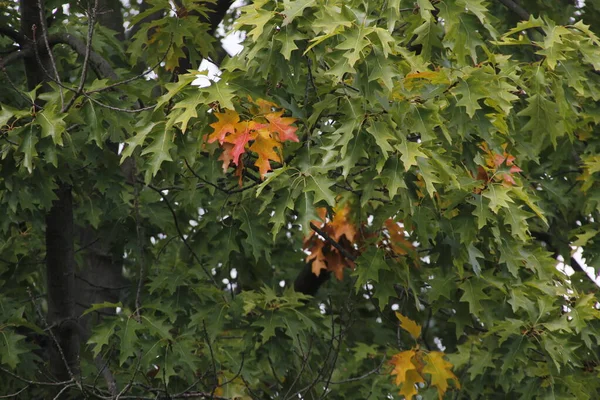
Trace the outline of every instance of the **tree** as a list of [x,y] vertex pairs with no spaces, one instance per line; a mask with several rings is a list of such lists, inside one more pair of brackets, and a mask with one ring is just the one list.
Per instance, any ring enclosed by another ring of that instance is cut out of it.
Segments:
[[[600,1],[425,0],[323,1],[310,0],[256,1],[230,9],[232,1],[148,0],[126,5],[117,0],[23,0],[1,4],[0,183],[0,394],[14,398],[211,398],[215,399],[370,398],[539,398],[592,399],[598,396],[600,304],[594,274],[599,262],[600,144],[598,137],[600,86]],[[243,53],[229,57],[218,40],[232,28],[246,33]],[[207,86],[197,86],[202,58],[218,64],[222,74]]]

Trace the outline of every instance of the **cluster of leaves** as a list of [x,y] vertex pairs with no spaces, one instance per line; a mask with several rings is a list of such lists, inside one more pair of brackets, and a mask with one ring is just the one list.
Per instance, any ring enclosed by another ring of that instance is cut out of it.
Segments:
[[[240,156],[249,150],[255,153],[258,157],[254,165],[258,168],[260,176],[264,179],[265,174],[272,169],[270,160],[282,164],[282,142],[288,141],[299,142],[298,138],[295,133],[298,128],[291,126],[295,119],[283,117],[283,111],[274,111],[277,107],[274,103],[259,99],[256,103],[256,107],[252,107],[248,110],[254,118],[248,120],[240,121],[240,115],[235,110],[226,110],[222,113],[214,113],[219,121],[209,125],[215,130],[208,138],[207,142],[212,143],[218,140],[223,149],[222,155],[218,159],[223,161],[223,169],[225,173],[232,162],[237,168],[236,174],[242,177],[243,165],[240,161]],[[262,123],[256,120],[266,120]]]
[[[417,345],[410,350],[403,351],[394,355],[390,362],[394,367],[391,374],[396,376],[395,383],[402,388],[399,393],[409,400],[418,394],[417,384],[426,382],[422,374],[428,374],[431,376],[430,381],[430,385],[437,388],[439,400],[442,399],[448,388],[448,380],[452,381],[457,388],[461,388],[457,377],[451,372],[452,364],[444,359],[444,353],[439,351],[424,351]],[[421,326],[396,311],[396,315],[400,323],[400,327],[409,333],[416,340],[420,337],[422,331]]]
[[[201,73],[186,71],[181,60],[219,59],[213,27],[204,20],[213,2],[150,0],[124,14],[132,33],[116,41],[115,32],[93,20],[93,11],[56,12],[48,33],[53,40],[65,32],[90,43],[93,57],[77,53],[67,40],[52,44],[55,67],[37,89],[26,88],[22,65],[1,60],[5,91],[0,92],[0,240],[0,388],[10,395],[23,390],[32,398],[54,398],[56,386],[78,397],[81,391],[111,399],[110,381],[92,379],[108,369],[122,394],[141,397],[304,398],[388,398],[400,396],[434,398],[514,398],[594,399],[600,392],[598,287],[571,255],[579,247],[589,267],[600,269],[600,130],[599,0],[577,5],[534,1],[515,2],[474,0],[283,0],[257,0],[229,13],[234,28],[247,33],[242,54],[222,59],[220,80],[202,88],[192,84]],[[80,349],[80,380],[57,382],[47,375],[46,349],[52,346],[47,323],[46,218],[61,185],[73,194],[75,276],[77,312],[73,319],[90,325]],[[306,265],[316,276],[330,270],[339,279],[323,284],[314,299],[289,289]],[[12,6],[0,23],[18,32],[21,20]],[[0,47],[16,54],[23,49],[0,30]],[[61,9],[67,1],[47,0],[46,13]],[[113,67],[109,76],[95,63],[99,56]],[[576,269],[570,277],[557,268],[560,260]],[[96,67],[97,76],[87,72],[86,60]],[[384,362],[391,347],[393,368]],[[398,330],[397,317],[410,337]]]

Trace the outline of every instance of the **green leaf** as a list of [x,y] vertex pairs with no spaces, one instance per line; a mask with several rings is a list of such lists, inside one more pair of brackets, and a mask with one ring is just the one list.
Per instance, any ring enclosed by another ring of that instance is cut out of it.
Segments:
[[8,365],[11,369],[15,369],[18,365],[20,361],[20,355],[28,353],[30,350],[25,347],[21,342],[25,337],[25,336],[17,334],[11,330],[7,329],[0,329],[0,359],[2,363]]
[[303,40],[307,38],[305,35],[295,30],[288,26],[284,26],[284,27],[276,36],[276,40],[282,44],[281,52],[285,59],[289,61],[291,58],[291,53],[299,48],[296,46],[295,41]]
[[171,340],[172,336],[170,332],[171,327],[166,323],[167,319],[165,318],[158,319],[149,315],[142,314],[141,318],[144,326],[148,328],[150,332],[152,332],[157,335],[162,339],[166,339]]
[[33,162],[34,158],[38,156],[36,148],[36,144],[38,143],[38,139],[37,135],[33,131],[33,129],[28,129],[23,138],[21,143],[19,147],[19,151],[23,153],[23,158],[22,165],[27,169],[30,174],[33,172]]
[[357,266],[353,274],[356,278],[355,287],[356,291],[360,290],[364,285],[370,282],[379,282],[379,271],[384,270],[390,270],[384,258],[385,255],[382,249],[378,249],[375,245],[371,245],[366,252],[360,255],[356,262]]
[[330,188],[334,183],[322,175],[310,175],[306,177],[304,191],[314,192],[314,202],[317,203],[321,201],[325,201],[327,203],[332,207],[336,206],[335,205],[335,194]]
[[108,323],[95,328],[91,336],[88,340],[87,344],[95,344],[92,349],[95,358],[102,350],[102,347],[109,344],[109,339],[113,336],[115,328],[115,323]]
[[311,7],[317,3],[316,0],[283,0],[285,17],[283,21],[282,26],[284,27],[291,23],[294,19],[302,15],[303,11],[308,7]]
[[[422,45],[421,56],[426,60],[430,59],[433,46],[434,47],[442,47],[439,37],[441,30],[438,24],[431,18],[426,20],[417,28],[413,32],[416,36],[415,40],[413,41],[413,45]],[[428,3],[430,3],[426,0],[423,0]]]
[[391,156],[386,162],[382,170],[381,176],[381,180],[388,190],[388,194],[391,199],[398,194],[399,188],[407,188],[406,184],[404,180],[404,173],[403,168],[398,156]]
[[224,80],[219,80],[218,82],[214,82],[209,86],[200,90],[207,94],[205,99],[205,103],[208,104],[215,102],[218,102],[221,107],[229,109],[234,110],[234,106],[231,100],[236,96],[236,92],[230,87],[227,84]]
[[163,106],[173,99],[179,92],[188,86],[196,79],[197,79],[198,73],[190,73],[178,75],[178,82],[169,83],[165,84],[165,88],[167,92],[159,98],[156,105],[155,110],[159,110]]
[[407,171],[413,166],[418,165],[417,161],[417,157],[420,157],[424,159],[428,158],[426,154],[425,154],[419,150],[421,146],[420,143],[412,142],[404,138],[398,146],[398,150],[400,151],[401,155],[401,159],[403,163],[405,171]]
[[359,24],[355,29],[347,30],[344,35],[345,40],[335,48],[348,51],[344,52],[344,57],[348,59],[348,63],[349,67],[353,67],[359,59],[364,48],[368,46],[370,42],[366,36],[373,32],[373,28],[369,28],[362,24]]
[[132,316],[125,319],[124,323],[119,332],[120,340],[119,361],[119,365],[122,366],[128,358],[134,355],[137,351],[138,337],[136,333],[138,330],[142,329],[142,325]]
[[172,133],[165,129],[155,135],[154,135],[152,144],[144,149],[141,154],[143,156],[148,154],[150,155],[149,160],[150,169],[148,171],[154,176],[157,174],[161,166],[164,161],[173,161],[173,160],[169,152],[175,148],[172,138]]
[[516,115],[521,116],[529,117],[528,121],[521,130],[531,132],[532,136],[531,140],[540,144],[544,142],[546,138],[549,138],[552,144],[556,147],[557,143],[557,138],[564,135],[565,131],[562,123],[559,118],[559,114],[557,110],[556,104],[539,94],[535,94],[527,99],[528,106]]
[[115,303],[113,303],[105,301],[105,302],[94,304],[89,308],[84,311],[81,315],[82,316],[83,316],[101,309],[110,308],[122,308],[123,306],[121,302]]
[[472,244],[474,243],[470,243],[467,248],[469,260],[470,263],[473,268],[474,273],[478,276],[480,276],[482,269],[477,259],[480,258],[485,259],[485,257],[483,253]]
[[136,127],[137,134],[125,142],[126,144],[121,154],[121,158],[120,163],[122,164],[126,158],[132,156],[134,150],[138,147],[143,147],[145,141],[147,137],[159,123],[151,122],[140,121]]
[[375,121],[366,128],[366,129],[373,137],[383,153],[385,158],[387,159],[388,153],[393,152],[393,148],[389,141],[395,141],[395,137],[392,133],[392,128],[386,122],[380,121]]
[[469,203],[474,205],[473,215],[477,217],[478,225],[478,229],[481,229],[486,226],[489,220],[493,220],[493,216],[490,210],[489,201],[484,196],[480,195],[474,194],[473,199],[468,201]]
[[489,184],[482,192],[482,196],[489,199],[489,207],[492,212],[497,213],[501,206],[502,207],[508,210],[511,206],[508,204],[514,202],[508,195],[511,189],[506,187],[501,184]]
[[460,80],[457,86],[452,91],[455,95],[460,96],[457,106],[461,106],[466,108],[466,111],[470,118],[473,118],[477,110],[482,109],[478,101],[479,100],[487,97],[489,93],[485,82],[481,80],[468,79],[466,80]]
[[57,114],[55,106],[48,106],[38,113],[37,112],[35,120],[41,127],[41,138],[51,136],[55,145],[63,145],[62,135],[66,130],[65,114],[61,115]]
[[427,192],[432,198],[436,190],[433,183],[442,183],[437,172],[432,165],[429,159],[422,157],[416,157],[417,164],[426,186]]
[[260,8],[260,4],[251,4],[241,8],[242,16],[237,19],[235,26],[237,28],[246,25],[251,26],[255,26],[248,34],[255,43],[263,32],[265,24],[267,24],[275,15],[274,11],[270,11]]
[[179,113],[176,113],[177,117],[171,122],[167,123],[167,126],[173,125],[179,123],[181,124],[181,129],[182,133],[185,133],[190,119],[197,118],[197,108],[202,102],[201,95],[200,91],[196,93],[188,93],[183,99],[179,101],[173,106],[173,110],[183,109],[183,112]]
[[458,287],[463,291],[463,295],[460,297],[460,301],[468,303],[470,312],[475,315],[479,315],[483,311],[483,307],[480,301],[490,299],[490,297],[483,291],[487,286],[484,281],[480,278],[472,277],[466,280]]
[[239,213],[239,217],[242,222],[240,229],[245,232],[247,236],[246,241],[248,248],[257,262],[260,258],[263,253],[268,261],[269,257],[268,245],[269,241],[264,226],[259,226],[252,220],[251,215],[246,208],[242,207]]

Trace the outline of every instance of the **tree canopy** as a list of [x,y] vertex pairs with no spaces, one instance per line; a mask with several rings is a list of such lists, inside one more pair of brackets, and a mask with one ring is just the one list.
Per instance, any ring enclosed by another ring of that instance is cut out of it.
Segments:
[[[484,399],[491,398],[596,399],[600,394],[600,304],[595,276],[600,264],[600,129],[600,1],[426,0],[256,0],[233,6],[229,0],[70,0],[21,0],[0,3],[0,281],[0,395],[10,398],[169,399]],[[231,30],[244,33],[243,52],[230,57],[219,41]],[[218,65],[221,75],[208,78],[197,68],[203,59]]]

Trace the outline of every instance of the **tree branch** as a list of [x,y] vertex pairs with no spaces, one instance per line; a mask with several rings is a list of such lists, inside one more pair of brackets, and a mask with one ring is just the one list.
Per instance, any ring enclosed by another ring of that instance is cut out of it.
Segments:
[[351,261],[355,261],[356,257],[350,253],[336,241],[332,238],[324,231],[319,228],[311,222],[310,225],[311,229],[313,230],[321,236],[335,248],[346,258]]
[[496,0],[512,11],[523,20],[529,20],[530,16],[530,14],[523,8],[512,0]]
[[0,35],[6,36],[10,38],[15,42],[19,44],[23,44],[25,37],[18,32],[12,29],[7,26],[0,26]]
[[[50,35],[48,41],[50,48],[58,44],[64,44],[69,46],[80,56],[85,57],[87,47],[84,41],[71,34],[62,32]],[[108,78],[116,80],[118,77],[109,62],[96,52],[90,51],[89,55],[90,65],[98,75]],[[44,49],[46,44],[39,42],[34,45],[32,44],[25,46],[19,51],[12,53],[7,56],[0,59],[0,68],[3,69],[10,64],[23,58],[34,56],[36,50],[35,45],[38,51]]]

